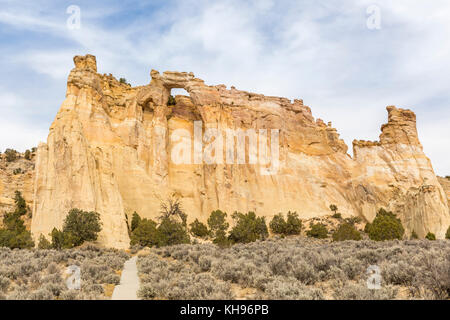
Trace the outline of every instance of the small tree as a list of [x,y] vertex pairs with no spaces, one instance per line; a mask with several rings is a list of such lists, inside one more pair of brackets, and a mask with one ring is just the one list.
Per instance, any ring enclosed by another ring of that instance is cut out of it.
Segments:
[[73,247],[73,243],[70,243],[70,238],[61,231],[54,227],[51,233],[50,232],[51,242],[51,246],[53,249],[60,250],[65,248],[69,248]]
[[227,245],[227,240],[226,233],[230,225],[226,221],[227,213],[220,210],[216,210],[211,212],[210,216],[207,221],[209,228],[209,234],[213,239],[213,243],[223,245]]
[[121,77],[119,80],[119,82],[123,84],[127,84],[127,82],[126,78]]
[[21,192],[16,190],[14,199],[16,207],[15,212],[21,216],[25,215],[27,212],[27,207],[25,199],[22,196]]
[[187,215],[184,211],[181,204],[180,200],[177,198],[169,198],[166,202],[162,202],[161,205],[161,211],[160,209],[161,216],[158,218],[162,221],[168,218],[179,218],[184,227],[187,227]]
[[78,209],[74,209],[70,210],[64,221],[63,232],[69,234],[66,236],[73,238],[73,242],[74,246],[78,246],[87,241],[93,241],[97,240],[98,234],[101,230],[101,226],[100,217],[99,213],[93,211],[89,212]]
[[3,222],[4,228],[0,228],[0,247],[8,247],[12,249],[18,248],[21,249],[26,248],[30,248],[34,247],[34,243],[32,239],[30,231],[27,231],[23,220],[21,219],[21,215],[17,213],[17,207],[15,212],[5,213],[3,218]]
[[32,240],[31,233],[27,231],[18,232],[14,230],[0,229],[0,247],[8,247],[11,249],[28,249],[34,247],[34,241]]
[[51,249],[52,247],[52,245],[50,241],[42,234],[41,234],[39,238],[38,247],[38,249]]
[[284,218],[282,213],[278,213],[280,214],[275,215],[269,224],[269,226],[271,230],[274,234],[284,235],[286,231],[286,222]]
[[157,224],[156,222],[150,219],[144,219],[146,218],[140,220],[137,227],[132,232],[130,241],[131,245],[140,244],[138,245],[151,247],[157,245],[158,245],[158,241]]
[[287,235],[297,235],[301,233],[302,223],[298,216],[297,212],[291,212],[289,211],[287,215],[287,219],[286,221],[281,213],[275,215],[269,225],[271,230],[274,234]]
[[435,239],[436,241],[436,237],[434,233],[428,232],[428,233],[425,238],[428,240],[434,241]]
[[400,219],[397,218],[396,215],[383,209],[380,209],[377,214],[369,229],[369,237],[371,240],[380,241],[398,239],[402,239],[405,231],[401,223]]
[[172,106],[176,105],[176,102],[175,98],[171,95],[169,95],[168,99],[167,106]]
[[197,237],[204,238],[206,238],[208,235],[209,234],[207,226],[196,219],[195,220],[195,221],[190,224],[190,230],[191,234]]
[[411,240],[415,240],[419,239],[419,238],[416,232],[413,230],[411,234],[410,240],[411,238]]
[[0,246],[8,247],[12,249],[19,248],[19,249],[26,248],[30,248],[34,247],[34,242],[31,235],[31,232],[27,230],[21,217],[27,212],[27,209],[25,201],[21,196],[20,192],[16,191],[15,194],[15,209],[13,212],[5,213],[3,217],[3,228],[0,229]]
[[330,210],[336,214],[338,209],[338,208],[335,204],[331,204],[330,206]]
[[158,246],[167,246],[181,244],[186,244],[190,243],[190,238],[185,226],[183,224],[173,220],[172,218],[164,218],[160,224],[157,229],[157,235],[158,239],[157,240]]
[[299,218],[297,213],[289,211],[287,215],[286,226],[286,235],[299,235],[301,232],[302,226],[302,222]]
[[448,239],[450,239],[450,225],[446,232],[445,238]]
[[236,212],[231,216],[235,222],[235,224],[231,231],[230,230],[229,240],[234,243],[247,243],[255,241],[259,239],[262,240],[266,239],[268,236],[268,232],[266,224],[264,217],[257,217],[254,212],[249,212],[246,214]]
[[321,223],[316,223],[318,224],[313,224],[310,226],[310,230],[307,231],[307,236],[310,237],[321,239],[324,239],[328,237],[328,231],[325,225]]
[[10,213],[5,213],[3,219],[3,224],[5,228],[5,229],[16,232],[16,233],[20,233],[26,230],[26,228],[24,224],[24,221],[22,220],[20,215],[16,212],[8,212]]
[[24,156],[25,159],[27,160],[31,160],[31,152],[30,150],[26,150]]
[[13,149],[7,149],[5,150],[6,160],[8,162],[12,162],[16,160],[17,158],[17,151]]
[[340,225],[338,229],[333,233],[333,241],[342,241],[353,240],[358,241],[362,239],[360,232],[357,230],[353,224],[345,223],[341,225]]
[[134,212],[132,216],[131,225],[131,232],[133,232],[139,225],[141,221],[141,219],[137,212]]

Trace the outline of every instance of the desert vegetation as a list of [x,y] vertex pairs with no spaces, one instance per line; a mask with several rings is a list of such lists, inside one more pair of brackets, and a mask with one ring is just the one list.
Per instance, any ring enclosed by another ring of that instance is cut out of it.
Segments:
[[168,199],[167,202],[162,202],[159,219],[159,223],[150,219],[142,218],[135,212],[133,215],[131,224],[130,233],[131,245],[148,246],[148,247],[157,246],[165,246],[186,243],[190,243],[190,238],[187,223],[187,217],[182,208],[180,201],[177,199]]
[[402,239],[404,235],[405,231],[401,223],[400,219],[397,218],[395,214],[389,211],[383,210],[385,209],[380,209],[377,214],[374,220],[371,224],[366,224],[366,230],[371,240],[380,241],[398,239]]
[[270,228],[273,234],[284,235],[282,236],[296,235],[300,235],[302,228],[302,222],[299,218],[297,213],[288,211],[287,215],[287,219],[285,220],[283,215],[284,214],[280,213],[273,218],[270,223]]
[[101,230],[101,223],[99,214],[96,212],[89,212],[74,208],[70,210],[64,221],[63,229],[61,230],[54,228],[50,234],[51,242],[42,234],[39,239],[38,248],[43,249],[67,249],[76,247],[81,245],[87,241],[93,241],[97,240],[98,234]]
[[[110,299],[114,286],[120,282],[120,271],[124,263],[130,256],[123,251],[111,249],[102,249],[89,245],[82,248],[66,250],[52,250],[32,249],[14,250],[7,248],[0,248],[0,299],[21,300],[72,300],[81,299],[85,300],[100,299]],[[81,290],[70,290],[66,283],[70,274],[66,272],[67,268],[74,265],[79,266],[81,273]]]
[[[134,211],[129,226],[132,253],[138,253],[138,267],[141,284],[138,294],[141,299],[304,299],[310,300],[333,299],[450,299],[450,247],[447,240],[439,240],[430,232],[423,240],[406,240],[405,231],[399,219],[391,212],[380,209],[372,223],[365,225],[364,232],[359,218],[342,218],[336,206],[330,206],[334,226],[330,227],[325,220],[313,219],[307,224],[299,218],[296,212],[280,213],[271,218],[268,228],[264,217],[257,216],[255,212],[233,213],[231,226],[227,221],[227,213],[219,210],[212,211],[205,224],[196,219],[188,225],[186,215],[179,200],[170,199],[162,203],[157,221],[141,217]],[[120,273],[124,263],[131,256],[123,251],[97,248],[88,242],[95,242],[102,226],[99,214],[76,209],[69,210],[61,230],[54,228],[48,237],[41,235],[35,248],[30,232],[26,230],[22,218],[30,210],[18,191],[15,198],[15,211],[5,214],[0,235],[0,259],[0,299],[108,299],[112,294],[113,289],[120,281]],[[81,273],[81,290],[72,290],[67,286],[68,266],[79,266]],[[375,275],[381,279],[380,288],[372,289],[366,283],[371,275],[367,270],[378,270]],[[419,238],[413,230],[410,239]]]
[[19,191],[16,190],[14,199],[15,205],[14,211],[5,213],[3,217],[3,226],[0,230],[0,247],[19,248],[29,248],[34,247],[34,242],[32,239],[30,231],[26,230],[24,223],[23,216],[31,213],[31,210],[28,208],[24,199]]
[[[416,240],[375,242],[370,240],[335,242],[297,237],[281,238],[277,237],[259,241],[222,248],[213,244],[179,245],[152,249],[139,256],[138,265],[142,285],[138,295],[144,299],[449,299],[450,291],[450,248],[445,240],[435,241]],[[369,276],[367,272],[368,267],[376,265],[379,269],[382,287],[378,290],[369,289],[366,282]]]

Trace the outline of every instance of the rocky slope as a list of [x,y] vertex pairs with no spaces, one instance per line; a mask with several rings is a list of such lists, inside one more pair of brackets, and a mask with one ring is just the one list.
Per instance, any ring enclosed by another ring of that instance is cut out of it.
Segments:
[[[16,190],[21,192],[27,203],[31,208],[33,204],[34,173],[35,163],[34,165],[35,156],[33,153],[30,160],[25,159],[24,154],[17,153],[17,159],[8,163],[5,154],[0,154],[0,226],[2,223],[4,213],[14,210],[15,205],[14,200]],[[31,221],[28,216],[24,217],[26,226],[30,228]]]
[[[51,127],[47,142],[39,144],[36,165],[32,229],[34,236],[49,233],[54,226],[60,227],[69,209],[75,207],[100,212],[104,226],[100,239],[105,245],[123,248],[128,246],[126,216],[135,211],[145,217],[158,217],[160,202],[170,196],[181,197],[190,221],[195,218],[205,221],[212,210],[219,209],[227,212],[252,210],[269,218],[278,212],[297,211],[301,217],[306,218],[329,215],[329,204],[336,204],[344,216],[359,216],[368,222],[373,219],[378,208],[383,207],[394,210],[402,220],[408,232],[414,230],[422,237],[430,230],[442,238],[450,222],[447,198],[433,171],[430,161],[423,152],[417,135],[415,114],[411,111],[388,106],[388,123],[382,126],[380,140],[376,142],[353,141],[354,159],[347,154],[348,148],[332,125],[313,118],[311,111],[302,101],[261,95],[238,90],[233,87],[228,90],[225,85],[209,86],[191,73],[151,71],[151,83],[145,86],[133,87],[119,82],[111,75],[98,75],[95,56],[88,55],[74,57],[75,66],[68,77],[66,97]],[[270,149],[269,164],[261,161],[250,165],[249,150],[252,155],[265,149],[263,143],[255,150],[246,144],[247,164],[229,164],[219,147],[220,137],[213,138],[203,137],[205,147],[204,154],[216,159],[225,158],[208,165],[188,154],[180,157],[186,160],[181,165],[175,156],[181,140],[188,144],[188,150],[198,150],[198,141],[191,141],[195,133],[195,121],[201,121],[203,126],[199,134],[215,129],[226,134],[227,129],[256,129],[279,130],[279,144],[274,135],[267,139],[277,147]],[[172,88],[185,88],[190,97],[176,96],[176,105],[168,106],[167,102]],[[266,170],[275,166],[279,158],[279,169],[271,172]]]

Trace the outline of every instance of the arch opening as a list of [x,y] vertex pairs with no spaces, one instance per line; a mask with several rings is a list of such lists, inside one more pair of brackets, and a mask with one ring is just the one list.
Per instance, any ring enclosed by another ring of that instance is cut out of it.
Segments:
[[170,95],[172,95],[174,97],[178,95],[187,96],[189,97],[191,95],[183,88],[172,88],[170,91]]

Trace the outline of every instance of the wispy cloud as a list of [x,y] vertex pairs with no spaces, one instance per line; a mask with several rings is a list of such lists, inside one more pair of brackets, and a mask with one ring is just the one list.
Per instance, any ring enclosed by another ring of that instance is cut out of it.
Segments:
[[[62,91],[75,54],[91,53],[97,55],[99,71],[125,77],[133,84],[144,84],[150,82],[149,69],[191,71],[211,84],[222,83],[242,89],[272,95],[301,98],[311,107],[315,116],[332,121],[348,144],[354,139],[377,139],[381,124],[386,121],[385,106],[393,104],[413,109],[418,115],[418,125],[422,142],[438,173],[450,174],[450,165],[441,143],[449,145],[450,93],[448,82],[450,47],[450,3],[445,0],[426,1],[422,0],[375,0],[381,11],[381,30],[369,30],[366,26],[366,8],[375,1],[353,0],[344,2],[308,0],[296,1],[247,1],[227,0],[218,2],[205,0],[157,1],[146,3],[135,1],[116,2],[106,1],[76,1],[81,8],[82,26],[81,30],[68,30],[65,24],[68,14],[64,11],[72,2],[33,1],[25,5],[10,1],[1,1],[0,25],[1,52],[5,54],[0,66],[10,74],[10,78],[0,80],[0,88],[21,97],[28,91],[34,92],[33,100],[45,106],[39,124],[48,127],[61,102]],[[0,147],[16,146],[14,141],[1,141]],[[27,124],[28,119],[16,124],[18,130]],[[20,117],[21,111],[8,110]],[[28,76],[35,81],[23,83]],[[31,136],[28,144],[37,144]]]

